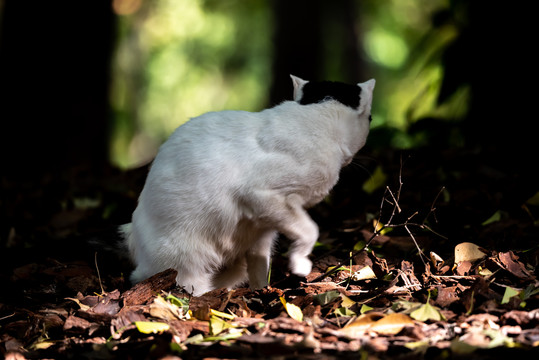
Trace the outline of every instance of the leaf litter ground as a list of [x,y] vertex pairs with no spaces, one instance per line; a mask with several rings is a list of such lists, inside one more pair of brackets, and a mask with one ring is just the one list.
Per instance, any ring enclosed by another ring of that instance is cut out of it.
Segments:
[[[306,278],[297,278],[287,273],[286,239],[282,239],[272,262],[270,286],[255,291],[245,288],[232,290],[218,289],[199,297],[192,297],[174,285],[175,270],[168,270],[132,287],[124,279],[129,267],[103,249],[96,252],[72,235],[100,228],[116,220],[106,216],[112,205],[134,204],[140,183],[118,191],[112,184],[132,181],[133,175],[118,174],[100,185],[100,192],[66,193],[72,204],[53,211],[42,225],[29,230],[14,226],[10,233],[10,245],[3,254],[2,295],[0,302],[0,350],[8,359],[59,358],[109,359],[114,358],[359,358],[485,358],[510,356],[533,357],[539,350],[539,309],[537,204],[531,200],[516,208],[504,207],[497,203],[495,186],[478,189],[465,173],[434,170],[426,171],[418,163],[387,160],[385,168],[370,168],[378,182],[366,184],[366,175],[359,181],[353,167],[336,189],[331,200],[316,207],[311,213],[321,227],[321,238],[313,253],[314,271]],[[29,217],[37,223],[37,213]]]

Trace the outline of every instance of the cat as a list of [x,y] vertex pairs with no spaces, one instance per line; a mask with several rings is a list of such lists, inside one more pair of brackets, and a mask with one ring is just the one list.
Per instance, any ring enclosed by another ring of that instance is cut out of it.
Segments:
[[196,296],[217,288],[233,288],[248,282],[252,289],[266,287],[272,248],[279,233],[290,239],[289,266],[292,273],[304,277],[310,273],[313,264],[308,258],[319,235],[318,227],[305,210],[321,201],[337,182],[341,168],[350,163],[358,150],[364,146],[369,130],[374,79],[354,85],[337,82],[311,82],[292,75],[294,101],[287,101],[260,112],[230,111],[210,112],[192,119],[180,126],[160,148],[151,166],[131,222],[121,228],[130,256],[136,267],[129,278],[135,283],[168,268],[177,269],[177,284]]

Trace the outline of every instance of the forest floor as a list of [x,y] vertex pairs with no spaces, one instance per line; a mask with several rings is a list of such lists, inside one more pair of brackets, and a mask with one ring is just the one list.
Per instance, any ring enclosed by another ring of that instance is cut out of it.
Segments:
[[[7,196],[9,228],[1,256],[0,295],[0,352],[8,359],[111,359],[115,358],[138,359],[252,358],[307,359],[329,358],[394,359],[503,358],[507,356],[531,358],[539,356],[539,198],[539,185],[528,194],[513,173],[495,168],[490,161],[479,153],[420,151],[412,153],[386,153],[361,161],[368,172],[353,165],[346,169],[331,198],[310,211],[321,229],[320,240],[313,252],[313,272],[305,278],[289,276],[286,259],[287,239],[280,240],[271,268],[270,286],[254,291],[244,288],[232,290],[219,289],[194,298],[174,286],[175,270],[166,271],[132,287],[126,280],[130,266],[106,249],[91,246],[92,240],[115,241],[114,226],[128,220],[145,177],[147,168],[125,173],[108,169],[97,183],[89,173],[79,169],[58,181],[49,177],[25,189],[24,195]],[[5,189],[15,188],[16,184],[4,184]]]

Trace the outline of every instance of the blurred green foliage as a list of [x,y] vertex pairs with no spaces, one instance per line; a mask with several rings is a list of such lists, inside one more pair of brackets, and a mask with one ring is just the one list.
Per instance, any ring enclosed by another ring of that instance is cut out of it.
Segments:
[[[153,1],[115,0],[116,11],[119,15],[119,33],[113,67],[111,104],[114,112],[114,119],[111,143],[111,160],[120,167],[133,167],[151,160],[162,142],[182,123],[205,112],[232,109],[257,111],[269,105],[269,91],[273,78],[289,74],[272,74],[272,63],[276,45],[273,36],[275,17],[271,1],[257,0],[157,0]],[[391,128],[396,130],[386,145],[403,148],[409,147],[422,142],[421,136],[411,136],[405,132],[417,119],[428,118],[461,119],[467,112],[469,89],[464,85],[442,102],[438,102],[444,71],[441,59],[444,50],[458,35],[458,28],[452,20],[434,24],[437,14],[447,10],[451,4],[446,0],[357,0],[356,21],[360,36],[358,47],[367,69],[364,73],[377,79],[377,83],[373,115],[373,128]],[[322,55],[328,77],[334,73],[330,66],[338,66],[329,53]],[[323,36],[331,36],[331,32],[322,32]],[[319,39],[326,42],[332,39]]]

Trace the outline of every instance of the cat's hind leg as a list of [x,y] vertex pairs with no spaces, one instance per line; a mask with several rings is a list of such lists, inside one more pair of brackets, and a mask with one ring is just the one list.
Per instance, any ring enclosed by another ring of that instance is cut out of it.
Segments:
[[179,270],[177,275],[176,280],[177,285],[183,288],[186,292],[191,294],[194,296],[199,296],[205,293],[214,289],[212,279],[212,274],[208,273],[200,272],[195,275],[188,273]]
[[259,289],[265,287],[268,283],[269,264],[274,243],[277,236],[277,232],[273,230],[271,231],[261,231],[257,238],[253,240],[253,246],[248,251],[246,255],[247,264],[249,279],[249,284],[252,289]]

